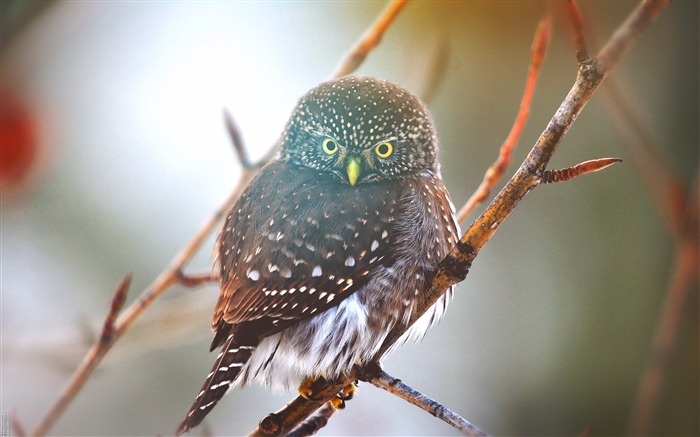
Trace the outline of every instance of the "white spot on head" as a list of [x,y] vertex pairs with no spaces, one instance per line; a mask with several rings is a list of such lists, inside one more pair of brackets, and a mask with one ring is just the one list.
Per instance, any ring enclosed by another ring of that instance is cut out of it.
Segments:
[[351,267],[355,265],[355,259],[351,256],[349,256],[345,261],[345,266]]
[[312,272],[312,277],[320,277],[322,274],[322,270],[320,266],[315,266]]
[[376,250],[379,246],[379,244],[377,240],[373,240],[371,244],[371,248],[370,248],[372,252]]
[[247,277],[253,281],[257,281],[259,278],[259,272],[256,270],[251,270],[247,273]]

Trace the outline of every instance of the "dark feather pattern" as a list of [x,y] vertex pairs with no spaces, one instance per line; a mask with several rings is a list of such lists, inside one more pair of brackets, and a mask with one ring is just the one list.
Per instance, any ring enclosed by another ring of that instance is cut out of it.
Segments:
[[241,343],[237,342],[232,333],[227,338],[221,352],[218,356],[211,371],[201,389],[187,415],[179,426],[176,435],[180,435],[199,425],[204,418],[215,406],[233,384],[244,366],[250,358],[258,342]]
[[333,176],[275,161],[266,167],[243,194],[227,219],[220,237],[218,250],[222,291],[214,314],[213,327],[223,321],[233,324],[265,317],[270,318],[273,326],[284,320],[296,320],[311,316],[337,304],[365,284],[373,269],[381,264],[389,251],[401,189],[388,182],[369,184],[362,190],[336,182]]

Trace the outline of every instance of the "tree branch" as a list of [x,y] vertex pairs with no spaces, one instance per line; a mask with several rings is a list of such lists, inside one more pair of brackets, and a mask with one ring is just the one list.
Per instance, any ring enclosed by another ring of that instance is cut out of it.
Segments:
[[[246,185],[253,176],[254,172],[244,168],[240,179],[233,191],[223,203],[203,225],[188,244],[177,254],[166,268],[155,280],[152,284],[143,291],[137,300],[128,307],[114,323],[109,341],[99,341],[93,345],[73,374],[69,382],[47,414],[31,432],[32,436],[41,436],[45,434],[62,414],[84,385],[93,372],[116,341],[120,339],[139,316],[159,297],[173,285],[179,282],[184,266],[188,264],[206,239],[210,235]],[[109,313],[107,317],[113,317],[117,314]]]
[[540,68],[545,56],[551,32],[551,18],[547,17],[540,20],[531,49],[531,59],[525,87],[517,116],[509,134],[501,146],[498,158],[487,170],[480,185],[457,214],[457,220],[460,224],[468,217],[471,212],[487,198],[493,186],[501,179],[511,162],[514,150],[528,118],[530,106]]
[[[540,184],[547,165],[556,149],[601,82],[617,63],[623,54],[636,40],[662,8],[666,5],[668,1],[643,1],[617,30],[597,57],[589,62],[581,63],[573,86],[524,161],[511,179],[482,214],[477,218],[450,253],[438,265],[414,308],[410,321],[405,327],[397,328],[389,334],[376,356],[376,362],[390,349],[409,327],[423,315],[444,293],[451,286],[465,278],[472,263],[482,248],[525,195]],[[330,383],[318,391],[318,400],[308,400],[298,397],[276,413],[267,416],[251,435],[258,436],[281,435],[293,428],[335,395],[357,377],[357,371],[353,370],[350,374]]]
[[380,42],[383,36],[407,2],[407,0],[393,0],[387,6],[373,24],[366,32],[349,53],[345,55],[332,75],[331,78],[338,78],[351,73],[357,69],[362,63],[366,57]]
[[120,283],[115,290],[110,308],[105,320],[102,332],[99,339],[93,346],[83,360],[79,368],[75,373],[64,389],[55,405],[31,433],[34,436],[44,435],[74,398],[113,343],[116,337],[115,320],[125,301],[132,275],[128,274]]
[[316,434],[319,430],[326,426],[329,419],[336,411],[331,404],[328,402],[319,409],[296,428],[287,434],[287,437],[303,437]]
[[450,425],[468,436],[475,437],[485,437],[488,435],[471,423],[454,412],[440,404],[440,403],[424,395],[405,384],[400,380],[389,375],[384,371],[379,368],[379,373],[370,379],[369,382],[410,403],[419,407]]
[[628,427],[630,435],[648,435],[661,389],[668,373],[670,357],[676,342],[680,323],[692,286],[698,281],[700,254],[698,230],[700,186],[696,175],[694,190],[689,194],[686,209],[680,230],[682,238],[677,245],[671,278],[667,287],[660,317],[653,339],[651,349],[632,410]]

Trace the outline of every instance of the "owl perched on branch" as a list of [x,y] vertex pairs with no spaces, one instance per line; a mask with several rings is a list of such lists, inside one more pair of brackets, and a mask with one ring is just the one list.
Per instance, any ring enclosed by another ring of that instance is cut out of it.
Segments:
[[[219,236],[217,250],[221,289],[212,324],[215,335],[210,349],[222,349],[192,407],[178,429],[178,435],[196,427],[230,388],[255,380],[269,386],[285,388],[300,385],[302,395],[308,394],[310,383],[320,378],[332,379],[350,371],[354,364],[365,364],[374,359],[390,331],[405,328],[426,281],[426,276],[458,240],[458,226],[450,197],[441,179],[437,157],[438,141],[432,118],[424,104],[413,94],[394,84],[373,78],[349,76],[323,83],[310,91],[298,103],[282,135],[280,153],[257,174],[229,212]],[[420,339],[431,325],[443,315],[451,294],[451,289],[401,337]],[[334,404],[342,403],[342,392]]]

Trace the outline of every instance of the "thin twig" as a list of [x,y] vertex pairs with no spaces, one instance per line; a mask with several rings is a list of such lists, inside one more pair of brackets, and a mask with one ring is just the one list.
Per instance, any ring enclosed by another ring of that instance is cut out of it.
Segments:
[[651,120],[641,114],[639,105],[634,105],[628,92],[623,92],[613,77],[601,90],[607,114],[632,160],[634,165],[669,232],[673,235],[677,242],[681,240],[683,213],[687,191],[677,172],[668,158],[663,151],[663,147],[649,129],[653,124]]
[[487,170],[481,183],[457,214],[457,221],[461,223],[468,217],[470,213],[488,197],[492,188],[502,177],[512,160],[512,156],[529,114],[529,110],[536,82],[542,62],[545,57],[551,31],[551,17],[544,17],[539,24],[531,48],[531,59],[525,87],[517,116],[509,134],[501,146],[497,160]]
[[[598,61],[580,65],[574,85],[524,161],[511,179],[482,214],[469,228],[454,248],[438,265],[415,306],[410,322],[405,327],[397,328],[389,334],[375,357],[375,362],[380,359],[418,318],[439,299],[450,286],[464,279],[475,257],[523,197],[541,182],[541,176],[556,149],[588,101],[607,74],[620,59],[625,50],[629,48],[666,3],[643,1],[630,15],[614,34],[599,56]],[[357,378],[358,370],[354,369],[348,374],[318,390],[318,400],[307,400],[299,396],[277,412],[267,416],[251,435],[258,436],[280,435],[292,429],[351,382]]]
[[408,386],[399,379],[392,377],[382,370],[379,374],[370,380],[372,384],[410,403],[419,407],[450,425],[468,436],[477,437],[486,437],[487,434],[471,423],[446,407]]
[[601,159],[589,160],[571,167],[557,170],[545,170],[541,178],[541,183],[554,183],[567,181],[582,175],[596,172],[604,169],[622,160],[618,158],[603,158]]
[[684,244],[678,252],[673,268],[673,272],[663,306],[658,327],[655,333],[649,359],[641,381],[631,416],[628,435],[636,436],[648,435],[656,402],[667,374],[670,358],[677,336],[678,328],[692,284],[697,278],[698,253],[697,242],[690,244]]
[[366,57],[380,42],[384,34],[407,2],[407,0],[392,0],[381,13],[378,18],[351,50],[342,60],[331,77],[336,78],[344,76],[353,72],[359,67]]
[[136,301],[129,306],[115,322],[111,339],[108,343],[98,342],[90,349],[53,406],[32,432],[31,436],[42,436],[47,432],[72,401],[97,366],[112,346],[129,328],[138,317],[161,295],[174,284],[178,283],[181,271],[189,262],[216,227],[255,172],[244,168],[239,182],[227,198],[212,216],[208,218],[192,239],[188,243],[173,259],[163,272],[159,275],[151,285],[144,290]]
[[132,277],[132,273],[128,273],[122,280],[115,290],[109,311],[105,319],[99,342],[103,344],[107,344],[111,342],[114,336],[115,321],[124,304],[125,303]]
[[665,298],[657,328],[656,328],[647,364],[639,385],[638,391],[631,414],[628,429],[628,435],[648,435],[661,389],[668,373],[670,359],[678,334],[680,322],[693,285],[697,284],[699,272],[698,265],[700,259],[699,250],[698,223],[699,197],[700,188],[696,177],[694,189],[688,197],[688,204],[683,222],[683,237],[676,249],[675,260],[673,267],[673,272],[665,294]]
[[447,69],[450,51],[447,39],[442,38],[435,49],[431,51],[428,69],[426,73],[422,75],[422,79],[420,85],[415,94],[419,96],[424,103],[429,106],[433,100],[443,81]]
[[124,303],[131,279],[131,275],[129,273],[120,283],[115,290],[109,312],[106,316],[102,333],[98,341],[96,341],[73,376],[66,386],[55,405],[31,433],[32,436],[37,436],[44,435],[62,413],[82,387],[95,368],[109,349],[118,335],[115,326],[115,319]]
[[26,434],[24,428],[19,420],[15,411],[12,411],[10,418],[10,424],[9,424],[14,436],[19,437],[24,437]]
[[186,274],[180,270],[177,272],[178,276],[178,282],[182,285],[186,287],[193,288],[212,283],[218,282],[218,275],[211,272],[198,273],[190,274]]
[[223,112],[225,125],[234,150],[235,151],[239,162],[244,169],[251,169],[256,167],[257,165],[252,163],[249,158],[241,132],[235,120],[228,109],[224,108]]
[[588,50],[584,33],[583,19],[579,9],[575,1],[573,0],[568,0],[568,10],[573,32],[573,36],[576,50],[576,56],[579,64],[590,62],[590,56]]

